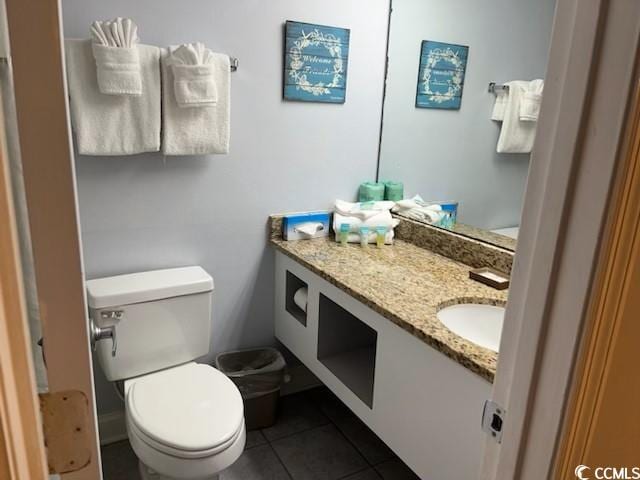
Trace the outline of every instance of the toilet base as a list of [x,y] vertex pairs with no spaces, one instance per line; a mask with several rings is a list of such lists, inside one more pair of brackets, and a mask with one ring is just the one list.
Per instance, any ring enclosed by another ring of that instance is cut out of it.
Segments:
[[[168,477],[160,474],[154,471],[150,468],[146,466],[143,462],[139,460],[138,465],[141,480],[177,480],[172,477]],[[201,480],[219,480],[219,475],[215,475]]]

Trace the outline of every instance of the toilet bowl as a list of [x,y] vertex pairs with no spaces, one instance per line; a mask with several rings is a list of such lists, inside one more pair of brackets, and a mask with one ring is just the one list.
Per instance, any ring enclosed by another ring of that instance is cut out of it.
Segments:
[[129,439],[133,449],[140,461],[140,472],[143,479],[163,480],[172,479],[209,480],[217,478],[217,473],[230,466],[241,454],[245,445],[245,428],[241,395],[233,383],[223,374],[209,365],[191,363],[130,380],[125,381],[126,422]]
[[236,461],[244,449],[246,438],[242,397],[238,389],[229,378],[211,366],[193,362],[197,358],[208,354],[211,336],[211,306],[214,280],[200,267],[179,268],[123,275],[87,281],[87,296],[92,324],[91,330],[98,360],[107,379],[111,381],[124,380],[124,394],[127,432],[132,447],[139,460],[140,475],[145,480],[215,480],[218,474]]

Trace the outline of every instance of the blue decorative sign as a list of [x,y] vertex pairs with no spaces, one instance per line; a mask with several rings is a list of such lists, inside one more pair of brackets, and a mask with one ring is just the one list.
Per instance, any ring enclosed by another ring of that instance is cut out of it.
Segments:
[[346,84],[350,30],[345,29],[290,21],[286,21],[285,33],[284,98],[290,100],[314,102],[345,103]]
[[423,108],[448,109],[460,109],[469,47],[426,40],[422,42],[416,98],[416,107]]

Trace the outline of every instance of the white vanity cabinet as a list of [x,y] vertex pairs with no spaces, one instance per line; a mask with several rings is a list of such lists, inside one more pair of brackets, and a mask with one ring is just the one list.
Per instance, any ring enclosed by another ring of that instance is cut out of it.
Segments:
[[[490,397],[491,384],[393,323],[281,252],[276,251],[275,336],[289,349],[408,465],[424,480],[458,480],[478,478],[484,439],[480,424],[484,401]],[[305,284],[308,288],[307,315],[292,302],[294,293]]]

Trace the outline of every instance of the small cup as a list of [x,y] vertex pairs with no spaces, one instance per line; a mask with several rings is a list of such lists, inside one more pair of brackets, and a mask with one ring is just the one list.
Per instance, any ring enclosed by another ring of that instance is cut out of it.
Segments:
[[369,235],[370,230],[368,226],[361,226],[359,230],[361,247],[368,247]]
[[376,232],[376,244],[378,248],[382,248],[385,244],[386,237],[387,231],[387,227],[385,226],[379,226],[375,228]]

